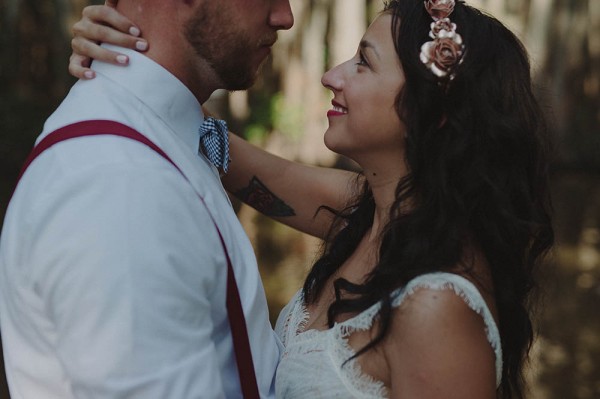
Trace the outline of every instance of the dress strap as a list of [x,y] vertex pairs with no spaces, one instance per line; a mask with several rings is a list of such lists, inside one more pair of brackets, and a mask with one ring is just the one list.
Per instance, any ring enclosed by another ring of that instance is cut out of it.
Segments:
[[[465,278],[457,274],[442,272],[423,274],[413,279],[405,286],[398,289],[392,293],[392,307],[398,307],[411,295],[420,289],[451,290],[459,297],[475,312],[483,318],[487,339],[495,353],[496,379],[497,386],[501,383],[503,362],[500,334],[493,316],[481,294],[474,284]],[[353,331],[363,331],[368,330],[372,327],[374,319],[381,307],[381,303],[377,303],[360,314],[340,324],[342,335],[348,337]]]
[[395,307],[399,306],[406,298],[414,293],[418,289],[423,288],[437,290],[452,290],[459,297],[476,313],[481,316],[484,322],[487,338],[495,354],[496,376],[497,387],[500,383],[502,378],[503,359],[500,334],[493,316],[480,292],[473,283],[464,277],[452,273],[438,272],[419,276],[412,280],[402,289],[398,290],[392,304]]

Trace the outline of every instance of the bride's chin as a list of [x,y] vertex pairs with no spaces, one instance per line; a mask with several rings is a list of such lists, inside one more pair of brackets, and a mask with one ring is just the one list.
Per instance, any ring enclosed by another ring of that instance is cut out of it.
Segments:
[[343,156],[352,159],[352,158],[347,150],[347,148],[345,149],[342,143],[338,140],[336,140],[326,134],[324,138],[324,143],[327,148],[331,151],[341,156]]
[[332,151],[336,153],[341,155],[338,150],[339,146],[337,144],[336,146],[336,141],[333,137],[332,138],[333,134],[329,129],[325,132],[324,137],[324,143],[327,148]]

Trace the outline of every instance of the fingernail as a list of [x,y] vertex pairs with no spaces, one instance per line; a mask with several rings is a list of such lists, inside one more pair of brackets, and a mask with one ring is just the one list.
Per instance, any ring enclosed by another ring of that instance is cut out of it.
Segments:
[[129,33],[134,36],[138,37],[141,33],[138,27],[133,26],[129,29]]
[[118,55],[116,58],[117,62],[121,64],[127,64],[128,60],[128,57],[124,55]]
[[137,41],[136,44],[136,48],[141,51],[146,51],[148,47],[148,43],[143,41]]
[[85,71],[84,73],[84,77],[87,79],[93,79],[95,77],[95,73],[92,71]]

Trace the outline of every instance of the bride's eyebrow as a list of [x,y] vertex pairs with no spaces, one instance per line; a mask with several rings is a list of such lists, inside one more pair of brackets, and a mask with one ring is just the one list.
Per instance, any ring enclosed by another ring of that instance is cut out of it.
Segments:
[[365,39],[362,39],[360,43],[360,48],[364,50],[368,49],[372,51],[380,61],[380,56],[375,45],[369,41]]

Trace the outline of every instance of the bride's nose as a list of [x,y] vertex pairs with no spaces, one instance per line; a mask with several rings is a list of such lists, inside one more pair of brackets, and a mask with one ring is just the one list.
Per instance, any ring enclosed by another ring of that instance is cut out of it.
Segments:
[[331,69],[324,74],[321,80],[322,85],[327,88],[333,91],[340,91],[343,87],[343,79],[342,66],[345,64],[341,64]]

